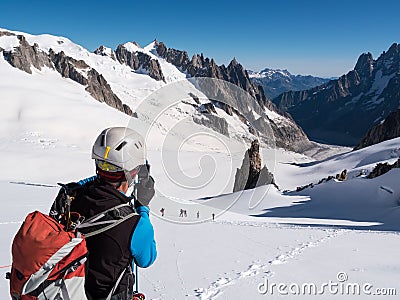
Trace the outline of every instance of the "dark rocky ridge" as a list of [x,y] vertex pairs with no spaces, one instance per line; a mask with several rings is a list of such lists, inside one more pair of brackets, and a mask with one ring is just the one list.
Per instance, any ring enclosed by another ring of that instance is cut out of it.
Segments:
[[133,70],[138,71],[143,70],[148,73],[148,75],[154,79],[159,81],[161,80],[165,82],[165,78],[158,60],[151,58],[148,54],[140,52],[131,52],[127,49],[121,43],[115,51],[117,60],[122,64],[124,64],[132,68]]
[[[234,107],[238,109],[240,113],[225,103],[222,103],[215,100],[210,101],[212,104],[223,109],[231,116],[233,112],[238,115],[242,122],[249,126],[249,131],[254,134],[254,129],[258,130],[261,135],[270,135],[267,122],[271,125],[277,146],[296,151],[301,151],[312,146],[304,132],[297,125],[290,116],[279,111],[276,107],[265,95],[262,87],[251,82],[246,69],[234,59],[230,63],[227,67],[223,65],[218,66],[213,59],[205,58],[203,54],[195,54],[190,60],[187,52],[171,48],[167,48],[164,43],[155,41],[155,47],[156,53],[162,58],[174,65],[183,72],[186,72],[191,78],[202,77],[206,77],[218,79],[228,82],[243,89],[251,96],[245,101],[236,100]],[[260,115],[264,115],[263,113],[264,107],[268,109],[282,115],[287,118],[289,122],[284,126],[275,123],[271,120],[267,120],[263,118],[255,120],[248,108]],[[220,99],[220,96],[225,94],[228,89],[222,82],[221,85],[216,84],[211,87],[207,87],[211,96],[210,99]],[[243,116],[246,112],[246,117],[250,117],[249,121]],[[250,120],[253,124],[248,124]],[[217,123],[215,127],[220,127]]]
[[88,73],[88,86],[86,89],[94,98],[101,102],[103,102],[110,106],[115,108],[131,116],[135,116],[129,106],[125,104],[122,104],[122,102],[113,92],[110,86],[102,75],[98,73],[95,69],[91,68]]
[[382,163],[378,163],[371,172],[371,173],[368,174],[367,178],[371,179],[382,175],[388,172],[394,168],[400,168],[400,157],[394,164]]
[[78,70],[84,70],[87,72],[90,68],[83,60],[79,60],[79,61],[65,55],[63,51],[56,53],[50,48],[49,56],[54,65],[54,67],[63,77],[72,79],[76,82],[80,83],[82,85],[88,85],[88,78],[83,75],[83,73]]
[[15,34],[7,31],[0,31],[0,37],[3,36],[15,36]]
[[269,172],[266,166],[262,167],[262,163],[261,158],[259,151],[259,143],[256,139],[251,143],[251,147],[245,153],[241,168],[236,171],[235,180],[233,192],[250,189],[264,185],[271,184],[275,185],[277,187],[275,183],[273,174]]
[[205,58],[203,54],[195,54],[190,60],[186,51],[183,51],[171,48],[167,48],[163,42],[156,42],[155,45],[157,54],[180,69],[181,71],[186,72],[192,77],[206,77],[215,78],[227,81],[236,85],[242,88],[258,101],[260,105],[265,106],[272,110],[276,111],[276,108],[265,95],[263,89],[259,86],[251,82],[246,69],[234,59],[230,63],[227,68],[225,65],[218,66],[213,59]]
[[228,122],[223,118],[218,116],[217,107],[225,111],[229,116],[233,116],[234,114],[239,118],[241,122],[248,126],[249,132],[256,136],[255,129],[249,123],[245,116],[232,107],[224,103],[211,99],[210,102],[201,104],[197,96],[191,95],[194,100],[195,100],[196,104],[185,102],[183,103],[193,106],[200,113],[202,117],[193,116],[193,120],[198,124],[203,125],[212,129],[228,137],[229,137]]
[[195,123],[208,127],[219,133],[229,137],[228,123],[225,119],[212,114],[206,114],[202,116],[204,117],[202,118],[198,118],[194,117],[193,119]]
[[[17,35],[20,43],[18,47],[15,47],[13,51],[3,51],[3,57],[13,66],[32,75],[32,66],[39,70],[45,66],[49,68],[54,69],[60,73],[64,78],[69,78],[82,85],[87,85],[86,89],[91,95],[95,99],[121,111],[129,115],[134,115],[130,107],[124,104],[113,92],[103,76],[94,69],[90,67],[82,60],[77,60],[71,57],[65,55],[63,51],[56,53],[51,49],[47,53],[39,49],[39,45],[35,44],[31,47],[23,35]],[[0,34],[6,35],[4,32]],[[15,35],[11,33],[9,35]]]
[[23,35],[18,35],[20,46],[15,48],[14,47],[14,51],[3,51],[3,56],[12,66],[24,71],[30,74],[32,74],[31,66],[33,66],[40,71],[42,67],[46,66],[53,69],[52,63],[47,54],[39,49],[37,43],[32,46],[28,43]]
[[359,58],[354,69],[336,80],[332,80],[320,86],[305,91],[287,92],[282,94],[273,100],[279,109],[289,112],[295,120],[306,132],[313,139],[329,143],[351,146],[357,145],[370,127],[384,119],[400,105],[400,44],[393,44],[387,52],[383,52],[377,60],[373,59],[371,53],[362,54]]
[[375,144],[388,140],[395,138],[400,137],[400,109],[397,110],[389,114],[383,123],[378,124],[372,127],[364,137],[358,146],[353,149],[356,150]]

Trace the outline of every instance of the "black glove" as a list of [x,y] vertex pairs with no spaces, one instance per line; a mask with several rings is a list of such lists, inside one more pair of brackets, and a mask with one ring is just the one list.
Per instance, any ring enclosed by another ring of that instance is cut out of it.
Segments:
[[150,166],[151,165],[147,164],[141,167],[138,174],[138,182],[135,186],[135,188],[137,192],[136,197],[137,195],[137,199],[135,202],[135,206],[148,206],[155,193],[154,184],[155,182],[153,178],[149,174]]
[[53,203],[49,213],[50,216],[59,221],[63,214],[65,214],[66,202],[66,198],[67,194],[70,196],[76,196],[78,189],[82,188],[83,187],[79,184],[74,182],[72,182],[67,184],[63,184],[57,183],[62,187]]

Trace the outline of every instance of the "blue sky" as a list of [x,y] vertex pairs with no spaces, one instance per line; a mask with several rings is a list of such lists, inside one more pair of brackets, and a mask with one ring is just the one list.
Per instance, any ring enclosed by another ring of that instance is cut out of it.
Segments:
[[212,57],[220,64],[227,64],[234,57],[247,68],[258,71],[266,67],[286,69],[295,74],[309,74],[328,77],[341,75],[353,68],[359,55],[364,52],[371,52],[376,58],[394,42],[400,43],[400,1],[395,0],[377,1],[353,1],[349,0],[321,1],[308,0],[296,1],[283,0],[247,1],[136,1],[54,1],[16,1],[0,0],[0,27],[34,34],[47,33],[64,36],[92,51],[100,45],[105,45],[115,49],[118,44],[136,40],[143,47],[155,38],[164,42],[167,46],[188,51],[189,55],[202,52],[207,56]]

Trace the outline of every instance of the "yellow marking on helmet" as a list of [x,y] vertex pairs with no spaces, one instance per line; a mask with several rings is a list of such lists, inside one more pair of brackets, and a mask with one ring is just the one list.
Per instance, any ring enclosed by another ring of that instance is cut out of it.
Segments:
[[104,154],[104,159],[107,159],[109,154],[110,148],[111,150],[110,146],[107,146]]
[[101,161],[101,162],[98,163],[98,166],[104,171],[115,171],[117,170],[116,166],[113,165],[106,162]]

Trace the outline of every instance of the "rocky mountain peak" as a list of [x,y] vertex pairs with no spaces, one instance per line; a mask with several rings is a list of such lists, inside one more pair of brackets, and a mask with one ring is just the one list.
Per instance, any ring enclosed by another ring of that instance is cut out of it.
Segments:
[[141,48],[141,46],[135,41],[134,41],[130,43],[132,43],[132,44],[139,48]]
[[251,81],[262,86],[264,91],[266,95],[272,99],[276,97],[285,92],[292,91],[298,91],[310,89],[330,81],[325,78],[316,77],[309,75],[293,75],[287,70],[265,68],[259,72],[248,71]]
[[102,45],[96,49],[93,53],[94,53],[98,55],[105,56],[112,58],[114,60],[116,60],[115,56],[115,52],[110,48],[106,47]]
[[375,63],[376,67],[377,68],[381,69],[383,75],[389,75],[400,70],[400,45],[396,43],[393,43],[386,53],[385,51],[384,51],[381,56],[377,59]]
[[246,70],[240,65],[234,57],[227,68],[224,65],[218,66],[214,60],[204,56],[203,53],[193,55],[191,61],[186,51],[179,50],[172,48],[167,48],[163,42],[157,42],[155,45],[156,53],[161,57],[165,59],[170,63],[171,63],[184,72],[186,72],[193,77],[208,77],[215,78],[231,82],[232,83],[241,87],[251,94],[255,99],[259,100],[261,105],[263,106],[270,100],[265,97],[264,93],[259,92],[259,88],[254,84],[252,84]]
[[[214,60],[204,56],[204,54],[194,54],[190,60],[186,51],[179,50],[172,48],[167,48],[163,42],[157,42],[155,45],[155,53],[191,77],[208,77],[218,79],[229,82],[245,90],[255,101],[251,103],[236,103],[241,110],[246,111],[250,108],[261,115],[263,110],[267,109],[276,112],[279,116],[280,112],[276,107],[264,93],[263,89],[260,85],[251,82],[250,78],[246,70],[234,57],[227,67],[223,65],[217,65]],[[289,118],[283,125],[279,126],[271,120],[268,121],[263,118],[259,118],[259,120],[254,122],[262,132],[266,131],[264,122],[270,122],[276,138],[276,144],[280,147],[295,149],[299,151],[305,147],[309,142],[303,131]],[[229,114],[232,108],[220,103],[219,105]],[[216,96],[220,87],[215,86]],[[285,120],[288,116],[282,116]],[[219,93],[224,93],[220,89]]]
[[359,57],[354,69],[355,70],[356,70],[362,79],[367,79],[371,77],[374,67],[374,60],[372,55],[369,51],[368,53],[364,53]]
[[386,118],[389,114],[400,106],[400,65],[399,44],[393,44],[387,52],[383,52],[378,59],[374,60],[371,53],[365,53],[360,56],[353,70],[329,82],[311,89],[295,92],[286,92],[273,99],[279,108],[290,113],[311,138],[322,142],[350,146],[354,146],[358,144],[369,128]]
[[156,52],[160,57],[164,57],[166,54],[168,50],[168,49],[164,43],[162,42],[155,41],[155,44]]
[[386,54],[388,56],[393,58],[397,56],[398,58],[399,54],[400,44],[395,43],[394,42],[388,50]]
[[238,63],[235,57],[231,60],[231,61],[229,65],[228,64],[228,68],[231,67],[232,68],[237,66],[238,64]]
[[[133,70],[143,72],[148,72],[149,76],[158,81],[165,81],[165,78],[158,60],[154,59],[149,55],[143,52],[137,51],[132,51],[124,45],[120,44],[115,51],[117,60],[122,64],[124,64],[132,68]],[[137,43],[134,46],[139,47]]]
[[261,71],[257,73],[258,72],[254,72],[254,75],[258,74],[263,77],[266,76],[270,77],[272,79],[276,79],[284,77],[290,77],[294,76],[287,70],[276,69],[276,70],[268,68],[266,68]]

